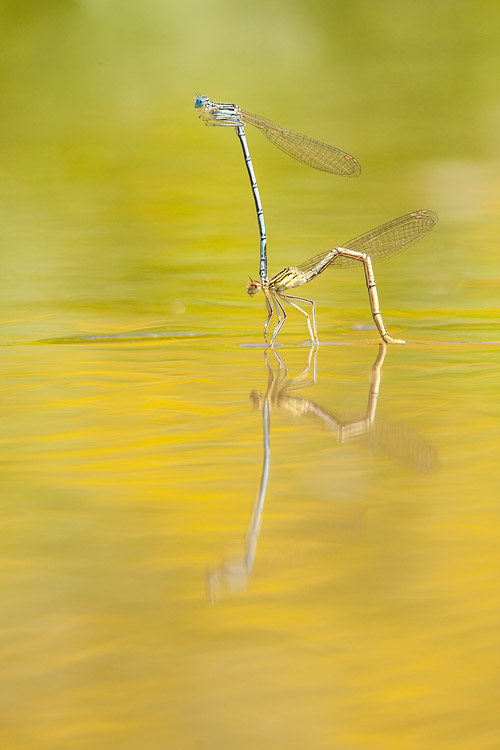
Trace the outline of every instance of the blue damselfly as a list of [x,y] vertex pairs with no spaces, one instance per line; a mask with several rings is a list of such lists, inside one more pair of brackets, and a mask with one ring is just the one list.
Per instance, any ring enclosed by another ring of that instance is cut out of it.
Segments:
[[361,169],[358,161],[348,153],[329,145],[292,131],[286,129],[259,115],[250,113],[231,103],[212,102],[207,96],[201,95],[195,99],[195,108],[202,109],[201,116],[206,125],[231,127],[235,129],[240,140],[256,206],[260,237],[260,265],[259,274],[262,285],[268,281],[267,270],[267,243],[263,211],[260,196],[244,129],[246,124],[254,125],[276,146],[294,158],[313,168],[339,175],[354,177],[360,175]]

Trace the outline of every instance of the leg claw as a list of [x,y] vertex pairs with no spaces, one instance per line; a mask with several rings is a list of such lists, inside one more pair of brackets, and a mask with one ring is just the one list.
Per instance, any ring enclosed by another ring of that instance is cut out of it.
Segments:
[[387,336],[383,336],[383,340],[387,343],[394,344],[406,344],[405,340],[397,339],[389,335],[385,335]]

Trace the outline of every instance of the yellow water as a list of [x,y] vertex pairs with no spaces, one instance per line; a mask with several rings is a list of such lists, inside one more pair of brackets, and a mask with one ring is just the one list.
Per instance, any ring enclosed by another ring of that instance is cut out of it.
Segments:
[[[314,750],[495,750],[499,747],[500,513],[499,151],[500,7],[493,3],[254,2],[251,6],[224,2],[4,2],[0,3],[2,112],[0,123],[2,506],[0,747],[4,750],[310,748]],[[307,169],[272,147],[257,131],[247,133],[264,203],[272,274],[402,214],[425,207],[437,211],[440,223],[421,243],[374,269],[385,323],[409,344],[382,351],[372,324],[362,270],[328,271],[306,289],[318,304],[319,351],[310,350],[303,318],[292,313],[275,355],[262,348],[263,300],[246,296],[247,275],[258,275],[258,237],[253,204],[237,138],[230,130],[205,128],[192,108],[195,92],[230,101],[351,152],[363,165],[360,179],[348,180]]]

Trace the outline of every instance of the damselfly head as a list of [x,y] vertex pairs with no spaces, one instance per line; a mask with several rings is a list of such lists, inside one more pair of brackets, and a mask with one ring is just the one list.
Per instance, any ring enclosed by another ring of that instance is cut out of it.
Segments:
[[254,280],[250,279],[250,281],[247,286],[247,292],[250,296],[254,296],[256,294],[261,290],[262,286],[261,282],[257,280]]
[[200,108],[204,106],[209,100],[208,96],[203,95],[199,95],[201,96],[197,96],[197,97],[194,104],[195,108]]

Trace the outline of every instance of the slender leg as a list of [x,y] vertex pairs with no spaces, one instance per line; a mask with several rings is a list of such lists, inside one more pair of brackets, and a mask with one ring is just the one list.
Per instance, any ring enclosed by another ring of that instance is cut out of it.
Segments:
[[388,343],[397,343],[404,344],[405,340],[396,339],[389,335],[386,328],[381,315],[376,287],[371,260],[367,254],[342,248],[336,248],[336,252],[342,256],[356,259],[364,264],[365,276],[370,302],[371,309],[373,317],[379,332],[383,340]]
[[[285,300],[291,305],[301,312],[306,318],[309,331],[311,336],[311,340],[313,344],[320,344],[317,335],[316,316],[315,303],[311,300],[299,297],[280,294],[280,297]],[[310,318],[306,311],[294,302],[291,300],[297,300],[311,304],[312,312],[312,327]]]
[[275,328],[270,342],[270,347],[274,346],[274,342],[276,338],[279,334],[286,321],[287,317],[286,311],[281,303],[272,289],[269,289],[270,293],[272,302],[275,307],[278,319],[278,323]]
[[269,294],[268,290],[264,286],[263,290],[265,298],[267,308],[268,312],[268,317],[265,324],[264,329],[264,339],[267,344],[267,333],[269,324],[273,315],[273,307],[271,303],[269,298]]
[[[273,332],[271,339],[270,345],[272,346],[274,341],[275,333],[276,328],[281,324],[282,320],[282,315],[279,308],[276,303],[276,299],[275,295],[272,290],[268,289],[267,291],[268,299],[274,314],[276,314],[277,318],[277,323]],[[266,343],[268,343],[267,340],[266,338]]]

